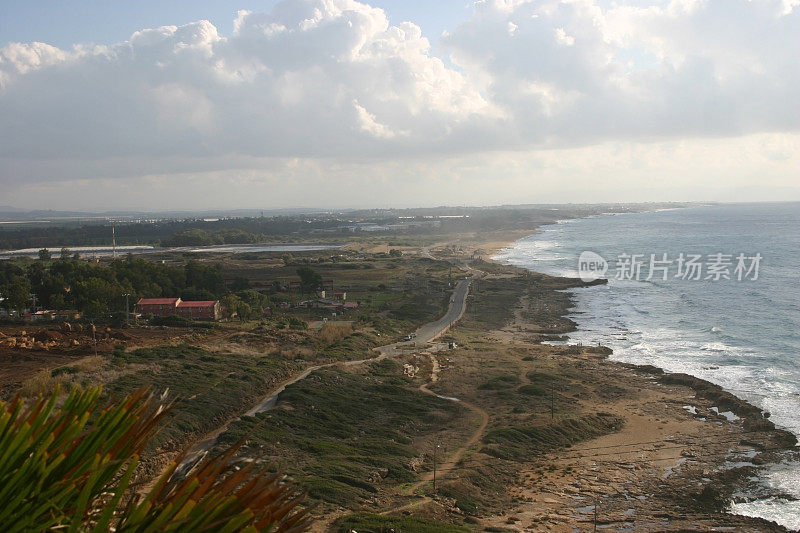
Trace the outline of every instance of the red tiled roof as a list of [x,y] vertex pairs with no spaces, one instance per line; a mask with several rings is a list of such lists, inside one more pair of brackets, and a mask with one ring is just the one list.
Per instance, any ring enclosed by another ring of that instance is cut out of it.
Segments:
[[178,305],[179,308],[198,307],[214,307],[218,301],[181,301]]
[[176,302],[178,302],[179,298],[141,298],[137,303],[137,305],[175,305]]

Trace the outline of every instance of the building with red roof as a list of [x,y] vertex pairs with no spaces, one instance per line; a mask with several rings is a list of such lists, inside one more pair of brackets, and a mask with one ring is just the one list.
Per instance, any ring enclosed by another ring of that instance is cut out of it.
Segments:
[[177,314],[176,309],[178,304],[182,300],[179,298],[141,298],[136,305],[137,312],[143,314],[152,314],[155,316],[168,316]]

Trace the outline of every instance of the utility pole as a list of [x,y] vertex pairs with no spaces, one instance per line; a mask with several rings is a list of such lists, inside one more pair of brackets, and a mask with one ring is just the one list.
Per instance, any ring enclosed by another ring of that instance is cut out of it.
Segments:
[[126,327],[130,327],[130,323],[129,302],[129,298],[130,294],[126,293],[125,295],[124,293],[125,299],[125,309],[126,317],[125,324],[126,322]]
[[97,349],[97,345],[96,328],[93,322],[92,321],[91,326],[92,335],[94,343],[94,351],[96,358],[98,354]]
[[597,531],[597,501],[595,498],[594,505],[594,530],[593,528],[594,533],[598,532]]
[[436,492],[436,481],[437,459],[437,450],[441,446],[437,443],[434,449],[433,456],[433,489],[434,495]]

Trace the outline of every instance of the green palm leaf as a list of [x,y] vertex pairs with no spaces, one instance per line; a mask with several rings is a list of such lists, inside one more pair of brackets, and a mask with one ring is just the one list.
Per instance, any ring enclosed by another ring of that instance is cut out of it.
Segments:
[[20,396],[9,402],[0,402],[0,502],[0,522],[8,532],[48,531],[55,528],[71,532],[100,532],[114,529],[119,532],[204,531],[304,531],[308,525],[307,512],[297,509],[302,499],[283,475],[255,469],[251,464],[240,469],[233,459],[236,447],[219,458],[204,460],[184,480],[170,480],[177,466],[173,464],[157,482],[149,494],[138,496],[132,489],[132,480],[142,451],[171,407],[143,388],[118,401],[101,402],[101,388],[91,388],[83,391],[72,390],[61,407],[56,407],[57,392],[52,397],[27,403]]

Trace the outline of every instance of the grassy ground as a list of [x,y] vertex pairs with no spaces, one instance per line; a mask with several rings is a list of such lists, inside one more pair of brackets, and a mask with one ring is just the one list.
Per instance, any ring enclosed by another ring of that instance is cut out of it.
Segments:
[[[245,454],[288,470],[320,505],[316,512],[324,513],[339,508],[377,512],[404,502],[398,495],[423,472],[430,469],[432,444],[446,440],[443,453],[457,449],[475,427],[466,410],[455,403],[419,393],[417,386],[428,379],[429,367],[420,363],[419,377],[403,377],[400,362],[387,360],[355,372],[328,368],[286,389],[274,410],[235,423],[220,444],[227,445],[246,438]],[[448,339],[456,340],[463,347],[438,357],[442,379],[433,387],[439,394],[458,397],[487,409],[492,415],[490,426],[477,447],[467,452],[455,470],[441,480],[435,495],[430,484],[421,488],[443,507],[428,506],[414,513],[433,522],[404,522],[405,526],[426,531],[450,531],[442,521],[462,527],[467,516],[494,512],[511,504],[507,488],[516,483],[520,464],[540,455],[615,430],[622,421],[600,413],[582,412],[576,397],[592,392],[581,382],[581,373],[553,358],[554,348],[543,347],[538,351],[496,341],[488,332],[505,327],[519,315],[538,312],[528,302],[524,309],[516,309],[519,302],[554,294],[543,309],[553,313],[569,303],[550,288],[568,284],[545,277],[521,275],[503,266],[499,277],[476,281],[465,318],[449,334]],[[348,516],[336,523],[342,528],[357,524],[369,531],[401,526],[393,520],[361,514]]]
[[[149,386],[158,391],[169,390],[169,397],[179,401],[164,428],[154,440],[154,450],[177,450],[245,411],[277,386],[309,365],[366,358],[370,356],[373,348],[401,335],[397,321],[378,319],[374,323],[324,327],[314,331],[276,330],[260,326],[245,330],[234,330],[219,338],[198,340],[198,345],[165,346],[128,351],[116,350],[109,366],[119,371],[107,384],[109,394],[123,394],[142,386]],[[74,380],[73,367],[64,367],[63,371],[56,369],[59,378],[68,375]]]
[[153,441],[154,446],[158,447],[183,445],[192,435],[201,435],[211,431],[230,417],[249,408],[256,399],[264,395],[272,385],[284,379],[301,368],[298,363],[286,358],[271,355],[257,356],[247,353],[214,353],[194,346],[182,345],[136,350],[127,353],[117,352],[113,365],[135,365],[142,369],[116,379],[107,385],[107,391],[111,394],[123,395],[144,385],[151,386],[157,393],[169,389],[169,396],[179,401],[163,428]]
[[[295,258],[289,265],[285,264],[278,253],[259,261],[228,258],[222,263],[224,278],[244,278],[254,285],[269,287],[266,292],[277,299],[286,299],[298,301],[312,297],[295,291],[275,291],[271,288],[275,281],[287,287],[290,281],[299,281],[296,271],[300,266],[308,266],[317,272],[323,280],[333,280],[334,291],[346,292],[348,302],[358,302],[358,309],[346,311],[340,316],[350,320],[358,318],[373,320],[379,317],[393,322],[392,327],[398,330],[409,330],[435,318],[446,309],[450,281],[459,274],[449,263],[414,256],[392,257],[384,253],[349,252],[333,262],[330,252],[316,253],[302,259]],[[316,309],[293,309],[279,312],[309,321],[331,318],[330,312]]]
[[437,438],[445,439],[449,433],[461,433],[464,409],[456,403],[425,395],[413,387],[410,379],[403,376],[401,366],[397,361],[385,360],[369,366],[364,373],[354,373],[336,369],[322,370],[287,388],[280,396],[276,409],[234,423],[221,439],[221,445],[231,444],[245,437],[249,443],[244,452],[264,457],[278,467],[287,469],[308,492],[311,498],[325,504],[332,504],[356,509],[390,487],[414,481],[417,477],[415,469],[421,466],[419,448],[422,442]]

